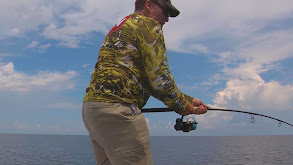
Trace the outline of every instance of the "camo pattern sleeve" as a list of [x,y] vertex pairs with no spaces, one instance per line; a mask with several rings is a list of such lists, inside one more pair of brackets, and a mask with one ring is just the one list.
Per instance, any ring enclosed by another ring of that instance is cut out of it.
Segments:
[[185,95],[179,91],[175,83],[174,79],[169,70],[167,59],[165,44],[162,29],[160,25],[154,24],[154,22],[148,22],[142,27],[147,27],[147,29],[140,28],[136,30],[138,41],[139,39],[142,61],[142,62],[147,80],[150,88],[151,95],[160,100],[166,105],[177,112],[183,112],[187,104],[187,95]]
[[168,66],[163,34],[161,26],[158,22],[151,18],[136,14],[131,14],[123,19],[113,27],[106,37],[100,49],[99,54],[98,61],[92,74],[92,78],[86,92],[84,102],[90,101],[113,102],[117,102],[134,104],[141,108],[144,106],[151,95],[165,103],[170,108],[178,112],[183,112],[187,104],[186,100],[191,99],[179,91],[169,70]]

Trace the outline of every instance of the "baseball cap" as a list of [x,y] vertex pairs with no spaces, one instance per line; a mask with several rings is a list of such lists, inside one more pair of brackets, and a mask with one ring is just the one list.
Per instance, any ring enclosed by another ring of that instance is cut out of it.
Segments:
[[169,7],[170,11],[170,17],[175,17],[179,15],[180,11],[173,6],[171,2],[171,0],[161,0]]

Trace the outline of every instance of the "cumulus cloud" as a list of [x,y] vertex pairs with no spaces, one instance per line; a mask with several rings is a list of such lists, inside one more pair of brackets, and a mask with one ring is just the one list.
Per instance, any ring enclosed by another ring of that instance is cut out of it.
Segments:
[[37,0],[29,0],[25,1],[1,1],[0,4],[0,20],[1,24],[0,31],[0,40],[9,37],[13,36],[17,37],[21,36],[26,32],[34,30],[37,30],[38,26],[45,24],[49,21],[51,21],[53,17],[53,11],[52,6],[46,4],[41,1]]
[[194,114],[193,117],[195,118],[199,125],[199,129],[212,130],[219,129],[223,128],[227,126],[227,122],[231,121],[233,118],[233,114],[229,113],[217,112],[208,112],[207,114],[195,116]]
[[82,66],[83,68],[87,68],[90,64],[83,64]]
[[[229,56],[220,56],[221,61],[225,66],[223,72],[231,78],[226,84],[226,86],[224,90],[218,92],[214,101],[217,105],[238,107],[244,109],[256,109],[285,110],[292,109],[293,97],[292,91],[293,87],[291,84],[286,85],[276,80],[272,79],[266,82],[261,76],[261,74],[269,71],[275,69],[282,60],[293,57],[293,47],[291,43],[293,42],[293,31],[285,31],[281,32],[275,32],[258,36],[254,38],[249,42],[245,43],[238,49],[234,52],[229,54]],[[241,59],[242,62],[233,67],[229,67],[229,63],[237,63],[235,59]]]
[[[262,74],[277,69],[281,72],[280,67],[282,62],[293,57],[293,37],[292,25],[293,1],[289,0],[276,1],[272,0],[248,0],[244,1],[226,0],[215,1],[209,0],[173,0],[173,4],[182,12],[176,19],[171,18],[164,28],[166,43],[169,50],[193,54],[208,54],[216,64],[224,68],[211,77],[208,82],[203,82],[202,85],[218,85],[225,81],[224,87],[215,94],[214,106],[247,109],[257,109],[262,110],[267,109],[283,111],[292,109],[293,98],[292,93],[292,84],[287,84],[272,77],[264,79]],[[33,32],[43,38],[32,41],[28,44],[27,49],[34,49],[41,53],[45,51],[52,46],[51,40],[56,40],[59,46],[74,48],[79,47],[82,41],[87,39],[95,32],[106,34],[110,28],[124,16],[134,11],[134,0],[125,0],[121,1],[113,0],[104,1],[100,0],[65,0],[61,1],[57,0],[44,1],[36,0],[28,0],[24,1],[0,1],[0,40],[12,37],[22,37]],[[32,75],[14,71],[14,63],[1,63],[0,64],[0,91],[26,92],[41,87],[45,89],[72,89],[75,84],[70,80],[78,74],[72,71],[62,73],[58,72],[41,71]],[[214,129],[217,122],[233,120],[230,114],[220,115],[215,113],[209,113],[198,118],[207,128]],[[77,106],[66,102],[51,104],[51,107],[70,107]],[[10,56],[10,53],[1,53],[0,58]],[[278,23],[286,24],[284,30]],[[47,43],[41,43],[42,39],[46,39]]]
[[263,82],[259,82],[244,80],[234,79],[236,80],[231,80],[227,82],[226,87],[224,90],[218,92],[213,102],[217,105],[227,107],[227,106],[241,109],[252,110],[250,109],[257,110],[293,110],[293,86],[289,85],[282,85],[278,82],[274,81],[267,82],[267,83]]
[[[167,44],[168,48],[181,52],[196,54],[206,54],[213,55],[213,61],[218,65],[222,66],[223,70],[210,77],[209,81],[203,83],[200,85],[218,85],[224,82],[225,86],[217,92],[214,98],[212,107],[229,108],[234,109],[260,111],[268,110],[273,111],[287,111],[293,109],[292,84],[287,84],[280,79],[275,79],[275,77],[263,78],[263,74],[272,71],[281,73],[291,69],[291,66],[282,66],[282,62],[293,57],[293,31],[291,30],[292,24],[286,24],[283,29],[282,26],[275,27],[276,23],[286,20],[292,20],[293,5],[291,1],[283,1],[279,3],[275,1],[243,1],[243,2],[227,0],[217,2],[201,1],[192,1],[194,8],[188,8],[182,12],[181,18],[170,20],[164,33],[167,40]],[[221,113],[215,112],[210,112],[205,115],[196,117],[205,129],[216,129],[225,122],[232,121],[234,114]],[[180,3],[174,1],[180,8],[184,8],[183,1]],[[237,126],[246,126],[243,123]],[[211,7],[214,10],[206,10]],[[193,45],[201,45],[201,47],[195,46]],[[291,75],[285,74],[287,76],[292,77]]]
[[43,53],[47,51],[47,49],[51,47],[51,44],[50,43],[46,44],[42,44],[38,41],[33,41],[25,48],[35,50],[39,53]]
[[276,30],[271,32],[264,32],[250,37],[249,40],[243,41],[238,47],[234,48],[233,52],[228,52],[220,54],[219,62],[225,64],[234,63],[238,61],[245,63],[256,64],[257,66],[261,65],[272,64],[288,58],[292,57],[292,45],[293,39],[292,34],[293,36],[293,30]]
[[40,53],[44,53],[51,45],[52,44],[48,44],[44,45],[41,45],[39,48],[38,52]]
[[[31,0],[21,2],[11,1],[2,1],[0,7],[1,14],[0,21],[2,25],[0,29],[0,39],[11,36],[20,36],[31,31],[38,31],[47,39],[59,40],[61,46],[70,47],[78,47],[81,41],[87,38],[88,33],[97,32],[107,33],[110,28],[124,16],[133,12],[134,8],[134,0],[128,0],[119,1],[115,0],[106,1],[98,0],[86,0],[82,1],[74,0],[66,0],[62,1],[53,0],[49,1]],[[222,0],[218,2],[202,0],[195,1],[189,0],[173,1],[173,3],[177,8],[181,10],[181,14],[175,19],[171,18],[165,29],[166,39],[168,48],[179,51],[196,52],[209,52],[207,46],[200,41],[221,37],[223,38],[231,36],[246,36],[264,27],[270,21],[281,18],[284,19],[292,16],[293,2],[289,0],[276,1],[272,0],[264,0],[256,1],[250,0],[244,1]],[[113,4],[120,7],[113,8]]]
[[23,92],[31,90],[37,87],[41,87],[49,89],[70,89],[74,87],[74,84],[70,80],[78,74],[74,71],[69,71],[64,73],[54,72],[49,72],[41,71],[34,75],[28,75],[24,73],[14,71],[14,64],[11,62],[7,63],[7,64],[0,66],[0,90],[11,91],[23,91]]
[[[203,44],[210,40],[214,46],[222,46],[221,43],[229,41],[233,43],[235,42],[239,42],[239,37],[246,37],[258,31],[266,26],[273,21],[281,19],[282,20],[292,18],[293,8],[293,2],[289,0],[280,1],[268,0],[262,0],[258,1],[250,0],[245,1],[223,0],[215,2],[216,1],[196,0],[198,1],[185,0],[181,1],[176,1],[172,2],[181,10],[180,16],[175,19],[170,18],[169,22],[164,30],[168,48],[174,50],[188,53],[192,52],[195,54],[199,52],[207,52],[210,48]],[[194,49],[194,45],[200,45],[201,49],[197,50]],[[213,40],[219,40],[219,42],[212,42]]]
[[[67,12],[60,15],[60,19],[63,19],[65,23],[64,25],[59,25],[58,22],[53,22],[48,25],[43,32],[43,34],[46,38],[53,39],[61,41],[60,45],[67,47],[78,47],[81,40],[89,33],[94,32],[98,32],[107,33],[110,27],[111,26],[125,15],[133,11],[133,7],[134,1],[121,1],[111,0],[106,2],[99,0],[86,0],[84,1],[80,1],[78,10],[73,12]],[[116,6],[121,6],[118,8],[113,8],[113,3]],[[117,19],[117,15],[121,15],[121,17]]]
[[[121,1],[113,0],[108,1],[96,0],[86,0],[82,1],[74,0],[66,0],[62,1],[54,0],[50,1],[30,0],[25,1],[0,1],[0,20],[1,24],[0,31],[0,40],[9,37],[19,37],[23,36],[28,32],[35,31],[39,32],[47,39],[51,39],[59,41],[61,46],[68,47],[78,47],[81,40],[86,39],[87,34],[93,32],[99,32],[106,33],[112,25],[125,15],[134,11],[134,1],[130,0]],[[120,8],[113,8],[113,3]],[[121,17],[117,19],[117,15],[121,15]]]
[[33,41],[26,47],[29,48],[33,48],[38,47],[36,46],[40,43],[37,41]]

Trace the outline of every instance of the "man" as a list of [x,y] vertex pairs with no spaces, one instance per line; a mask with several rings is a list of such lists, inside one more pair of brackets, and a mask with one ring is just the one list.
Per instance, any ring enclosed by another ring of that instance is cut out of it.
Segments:
[[[151,95],[165,103],[170,108],[182,115],[195,114],[203,114],[207,112],[207,107],[201,100],[185,95],[179,91],[168,68],[166,52],[162,28],[165,23],[169,21],[169,17],[175,17],[179,15],[179,11],[171,4],[170,0],[136,0],[135,5],[135,12],[124,18],[112,28],[106,37],[100,49],[97,63],[85,95],[82,114],[85,125],[89,132],[93,147],[96,163],[100,165],[112,164],[115,165],[153,165],[150,144],[149,133],[145,119],[141,113],[141,109],[146,103],[148,99]],[[199,107],[196,111],[193,106]]]

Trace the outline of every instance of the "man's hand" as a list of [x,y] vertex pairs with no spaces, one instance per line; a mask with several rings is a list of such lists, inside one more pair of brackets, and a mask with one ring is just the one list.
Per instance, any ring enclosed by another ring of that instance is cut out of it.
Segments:
[[[209,107],[204,104],[200,99],[194,98],[193,97],[192,103],[188,102],[187,101],[187,105],[184,112],[179,115],[182,115],[197,114],[202,114],[206,113]],[[194,109],[194,107],[199,107],[196,109]]]
[[193,98],[192,102],[192,106],[195,107],[199,107],[194,111],[196,112],[192,114],[202,114],[206,113],[209,107],[203,103],[200,99],[194,98]]

